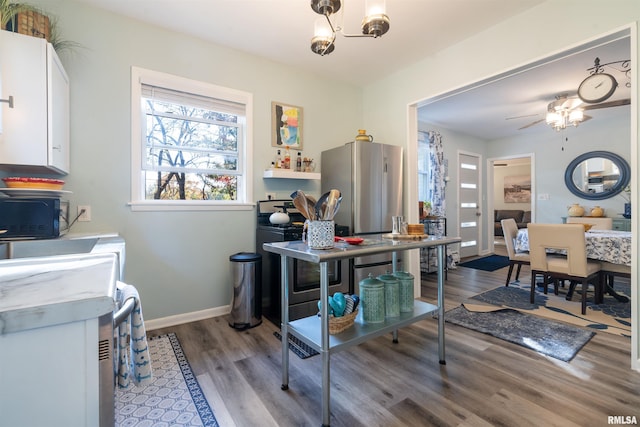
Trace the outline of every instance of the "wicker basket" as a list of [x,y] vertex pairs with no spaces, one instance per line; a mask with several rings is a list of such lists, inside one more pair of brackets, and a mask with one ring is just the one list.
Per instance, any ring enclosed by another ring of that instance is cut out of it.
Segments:
[[15,18],[7,24],[7,29],[14,32],[39,38],[43,38],[50,42],[50,21],[47,16],[34,11],[24,11],[16,14]]
[[345,315],[341,317],[329,317],[329,333],[333,335],[333,334],[337,334],[342,332],[352,326],[358,313],[358,309],[353,312]]

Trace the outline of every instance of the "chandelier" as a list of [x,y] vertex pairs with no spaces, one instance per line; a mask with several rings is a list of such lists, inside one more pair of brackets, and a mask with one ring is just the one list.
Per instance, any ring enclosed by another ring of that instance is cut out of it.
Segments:
[[570,125],[576,127],[583,121],[585,120],[584,110],[580,108],[576,108],[582,103],[579,99],[568,99],[566,95],[557,97],[556,101],[549,103],[546,115],[546,123],[548,124],[557,131],[564,129]]
[[322,56],[329,54],[335,49],[335,41],[336,33],[339,32],[345,37],[371,37],[375,38],[380,37],[386,33],[389,29],[389,19],[386,14],[386,4],[385,0],[366,0],[365,5],[365,9],[367,14],[362,21],[362,34],[345,34],[343,27],[343,16],[344,8],[339,20],[333,16],[341,9],[341,0],[311,0],[311,8],[317,13],[324,16],[317,19],[314,26],[314,35],[311,41],[311,51]]

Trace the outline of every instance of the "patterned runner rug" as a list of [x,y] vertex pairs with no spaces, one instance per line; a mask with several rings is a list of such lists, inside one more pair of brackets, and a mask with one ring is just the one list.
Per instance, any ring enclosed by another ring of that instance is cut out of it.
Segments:
[[[550,319],[557,320],[583,327],[627,337],[631,337],[631,302],[621,302],[609,295],[605,295],[603,304],[597,305],[587,299],[587,310],[585,315],[581,315],[581,295],[580,291],[581,285],[577,288],[572,301],[567,301],[565,298],[568,287],[560,288],[558,296],[553,294],[553,286],[549,285],[549,293],[544,295],[541,288],[536,289],[535,304],[530,304],[530,285],[528,281],[523,283],[511,282],[508,287],[502,286],[478,295],[463,303],[466,309],[473,312],[488,312],[508,308]],[[631,295],[629,283],[616,279],[615,289],[618,294],[630,297]],[[588,295],[589,299],[593,295]]]
[[460,306],[445,313],[446,321],[508,341],[560,360],[569,362],[586,343],[592,338],[595,333],[587,330],[570,325],[519,312],[511,309],[504,309],[488,312],[475,312],[469,311],[464,307]]
[[153,379],[151,383],[141,387],[133,385],[127,389],[116,388],[116,427],[154,426],[158,427],[169,426],[194,426],[215,427],[219,425],[185,356],[175,333],[149,338],[148,342],[153,372]]

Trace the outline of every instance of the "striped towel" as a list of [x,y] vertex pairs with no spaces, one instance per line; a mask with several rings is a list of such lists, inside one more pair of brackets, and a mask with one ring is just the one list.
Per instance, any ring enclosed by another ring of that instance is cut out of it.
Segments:
[[118,384],[120,388],[129,388],[132,379],[135,385],[143,385],[151,381],[152,377],[152,372],[151,363],[142,313],[141,303],[138,292],[135,287],[118,281],[117,284],[117,299],[120,307],[128,298],[135,298],[135,306],[129,317],[122,322],[118,329]]

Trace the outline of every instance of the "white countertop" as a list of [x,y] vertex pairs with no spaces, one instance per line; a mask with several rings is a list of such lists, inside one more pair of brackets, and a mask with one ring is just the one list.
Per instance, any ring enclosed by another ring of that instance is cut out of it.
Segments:
[[80,321],[98,317],[114,310],[115,306],[114,297],[116,280],[118,276],[118,256],[113,253],[66,255],[51,257],[14,259],[0,261],[0,335],[64,323]]

